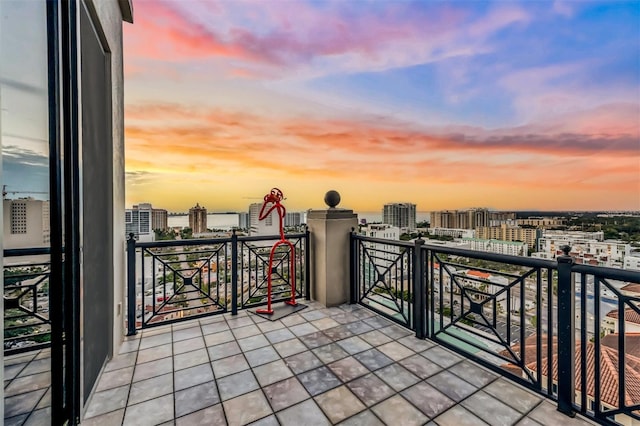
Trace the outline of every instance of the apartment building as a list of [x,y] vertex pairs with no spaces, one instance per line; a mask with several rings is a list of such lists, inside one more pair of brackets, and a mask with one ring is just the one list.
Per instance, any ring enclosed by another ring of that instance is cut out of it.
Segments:
[[32,247],[44,247],[49,245],[50,241],[50,221],[49,202],[30,198],[22,198],[13,200],[7,199],[3,200],[3,228],[4,232],[3,249],[12,249]]
[[279,219],[277,213],[273,212],[270,214],[263,220],[259,220],[260,213],[263,203],[252,203],[249,207],[249,232],[251,236],[262,235],[275,235],[279,234]]
[[485,227],[490,226],[492,221],[503,221],[515,219],[515,213],[507,212],[491,212],[485,208],[474,208],[465,210],[447,210],[430,212],[430,228],[474,229],[481,227]]
[[198,202],[195,206],[189,209],[189,226],[192,230],[193,234],[199,234],[207,232],[207,211],[205,207],[200,206]]
[[240,212],[238,215],[239,225],[238,225],[240,229],[249,229],[250,225],[250,219],[249,213],[245,212]]
[[596,266],[621,267],[625,266],[625,257],[630,256],[628,267],[639,266],[633,263],[633,256],[631,256],[631,245],[619,240],[602,240],[603,232],[588,233],[584,232],[544,232],[538,242],[537,252],[535,253],[535,257],[552,259],[559,255],[563,255],[562,246],[571,246],[570,255],[574,257],[576,263],[582,263]]
[[416,205],[411,203],[389,203],[384,205],[382,213],[383,213],[383,223],[398,227],[403,231],[413,231],[416,227]]
[[303,222],[302,213],[298,212],[289,212],[285,214],[284,222],[284,226],[287,227],[293,227],[300,226]]
[[153,210],[151,204],[146,203],[142,203],[138,205],[134,205],[131,209],[125,209],[125,229],[126,235],[133,233],[135,237],[138,241],[144,242],[155,241],[155,236],[152,225],[152,214]]
[[480,239],[491,240],[514,241],[518,241],[525,242],[530,250],[534,250],[537,246],[537,240],[541,234],[541,231],[536,229],[516,227],[505,224],[500,226],[490,227],[480,227],[476,229],[476,237]]
[[440,236],[447,236],[455,238],[475,238],[475,230],[471,229],[442,228],[428,228],[427,231],[429,235]]
[[492,239],[462,238],[463,242],[467,243],[470,249],[473,250],[488,252],[502,254],[517,256],[528,256],[528,247],[527,243],[520,241],[508,241]]
[[537,228],[548,228],[562,226],[566,224],[566,219],[557,217],[552,218],[536,217],[530,217],[525,219],[517,219],[515,223],[519,226],[533,226]]
[[168,212],[164,209],[160,209],[152,208],[152,229],[156,230],[157,229],[164,230],[168,229]]

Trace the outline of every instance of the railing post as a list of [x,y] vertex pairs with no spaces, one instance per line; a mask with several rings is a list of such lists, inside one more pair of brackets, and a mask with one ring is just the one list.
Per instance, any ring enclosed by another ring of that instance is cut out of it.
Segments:
[[231,295],[231,307],[232,315],[237,315],[238,305],[237,301],[238,293],[238,275],[237,271],[238,267],[238,248],[237,246],[238,242],[238,238],[235,230],[233,230],[231,240],[232,272],[231,270],[232,275],[231,284],[232,284]]
[[569,254],[571,246],[562,246],[564,255],[557,257],[558,269],[558,372],[558,411],[571,417],[575,416],[573,405],[575,394],[575,312],[575,285],[572,273],[573,258]]
[[311,301],[310,280],[310,234],[309,227],[305,225],[305,251],[304,256],[305,266],[304,271],[305,269],[305,299],[309,301],[310,299]]
[[358,290],[358,279],[357,272],[359,269],[358,242],[355,237],[355,228],[351,228],[350,239],[350,304],[358,303],[359,299]]
[[[127,242],[127,304],[128,308],[127,321],[127,336],[131,336],[136,334],[136,283],[135,279],[136,245],[135,247],[136,242],[134,233],[130,233]],[[143,305],[144,303],[144,297],[143,299]]]
[[426,337],[426,284],[424,278],[424,266],[422,262],[422,247],[426,242],[419,236],[415,241],[412,261],[413,265],[413,286],[412,290],[413,294],[413,324],[416,334],[416,338],[423,339]]

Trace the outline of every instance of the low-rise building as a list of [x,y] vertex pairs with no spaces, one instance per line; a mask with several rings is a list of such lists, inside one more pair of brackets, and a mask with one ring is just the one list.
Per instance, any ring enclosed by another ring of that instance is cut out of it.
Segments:
[[557,217],[550,218],[546,217],[530,217],[525,219],[517,219],[516,224],[520,226],[532,226],[543,229],[548,228],[563,226],[567,223],[565,218]]
[[515,241],[491,240],[472,238],[462,238],[462,241],[468,244],[470,249],[480,251],[503,254],[517,256],[528,256],[528,245],[524,242]]
[[623,268],[629,270],[633,270],[640,271],[640,252],[636,252],[632,251],[630,255],[626,256],[625,255],[624,261]]
[[480,239],[510,241],[516,241],[525,242],[532,251],[537,247],[537,241],[541,234],[540,230],[532,228],[525,228],[510,226],[503,224],[504,225],[493,227],[481,227],[476,229],[476,237]]
[[368,237],[386,239],[395,240],[399,240],[400,236],[400,227],[394,226],[387,224],[370,224],[362,227],[361,226],[360,233]]
[[[563,254],[562,246],[570,246],[570,255],[575,258],[576,263],[598,266],[617,267],[623,267],[626,257],[631,254],[631,245],[619,240],[601,240],[602,232],[589,233],[577,232],[563,232],[552,231],[548,232],[544,232],[538,243],[538,253],[545,253],[544,255],[538,254],[534,257],[553,259],[557,256]],[[636,266],[631,258],[628,266]]]
[[442,236],[447,236],[455,238],[475,238],[475,229],[446,228],[428,228],[427,231],[429,235]]
[[[634,333],[640,333],[640,315],[637,311],[640,307],[636,307],[636,309],[630,308],[626,308],[624,311],[624,326],[625,332]],[[601,325],[602,332],[605,334],[617,333],[619,330],[619,321],[620,321],[618,308],[607,313],[603,319]]]

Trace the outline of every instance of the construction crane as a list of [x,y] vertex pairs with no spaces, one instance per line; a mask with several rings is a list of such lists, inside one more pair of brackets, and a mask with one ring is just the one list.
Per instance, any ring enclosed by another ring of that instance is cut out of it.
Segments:
[[8,194],[48,194],[48,192],[44,191],[7,191],[7,185],[3,185],[3,189],[2,194],[4,200]]

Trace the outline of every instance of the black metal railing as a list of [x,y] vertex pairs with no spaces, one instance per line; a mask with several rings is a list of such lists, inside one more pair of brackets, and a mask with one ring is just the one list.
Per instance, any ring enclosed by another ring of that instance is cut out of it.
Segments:
[[640,420],[640,299],[639,294],[624,290],[627,285],[640,284],[640,272],[575,264],[567,251],[554,261],[489,253],[429,244],[420,239],[413,242],[394,241],[369,238],[353,233],[352,238],[352,284],[351,299],[415,331],[417,337],[431,339],[557,402],[559,410],[569,415],[578,412],[603,424],[614,424],[631,419]]
[[49,317],[49,283],[50,265],[49,258],[50,248],[30,248],[28,249],[11,249],[3,251],[4,291],[3,295],[4,311],[4,351],[6,355],[28,351],[50,346],[51,336],[51,323]]
[[353,233],[352,246],[354,264],[352,268],[355,272],[352,284],[352,294],[356,294],[356,301],[367,306],[379,314],[409,328],[414,327],[413,314],[414,279],[412,270],[415,263],[413,257],[417,252],[413,244],[380,239],[366,238]]
[[228,238],[181,240],[150,242],[138,242],[130,235],[127,248],[128,270],[128,313],[127,330],[129,335],[135,334],[138,329],[199,317],[229,312],[236,314],[238,310],[267,304],[267,279],[271,273],[273,304],[290,298],[293,280],[297,298],[305,298],[309,295],[308,243],[310,234],[307,232],[285,236],[295,247],[295,258],[288,246],[280,246],[275,250],[271,271],[268,266],[271,248],[280,236],[238,236],[234,233]]

